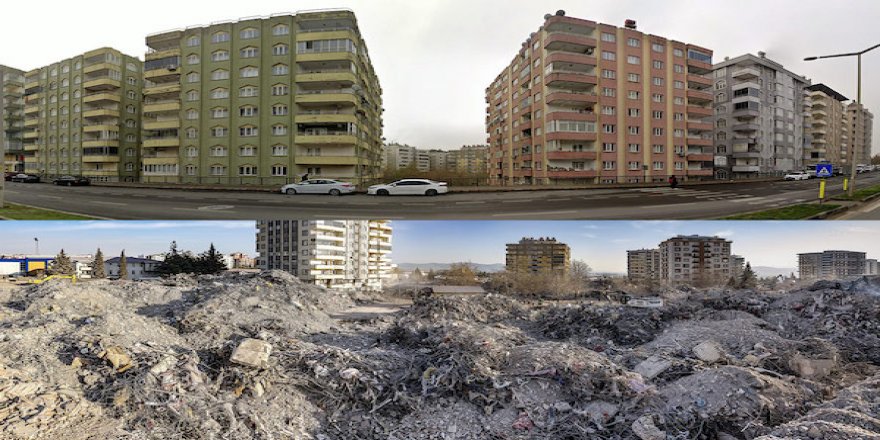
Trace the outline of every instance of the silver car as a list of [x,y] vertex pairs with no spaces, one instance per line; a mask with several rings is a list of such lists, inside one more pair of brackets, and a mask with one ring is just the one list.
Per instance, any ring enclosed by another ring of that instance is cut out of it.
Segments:
[[281,188],[281,192],[288,195],[303,194],[327,194],[336,196],[344,194],[350,194],[355,192],[355,184],[329,179],[310,179],[302,182],[285,185]]

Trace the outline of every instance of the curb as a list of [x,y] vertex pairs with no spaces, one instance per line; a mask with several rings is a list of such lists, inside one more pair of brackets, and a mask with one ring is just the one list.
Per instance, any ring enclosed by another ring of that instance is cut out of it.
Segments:
[[843,206],[836,210],[829,211],[821,214],[829,214],[822,217],[810,218],[808,219],[826,219],[832,215],[837,215],[842,214],[852,209],[861,207],[875,200],[880,199],[880,193],[879,193],[869,196],[862,200],[854,202],[849,202],[852,204]]

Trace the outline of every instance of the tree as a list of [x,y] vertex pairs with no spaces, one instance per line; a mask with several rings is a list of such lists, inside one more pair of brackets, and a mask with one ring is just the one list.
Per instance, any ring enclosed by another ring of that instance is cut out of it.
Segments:
[[72,262],[70,259],[65,253],[62,248],[58,255],[57,253],[51,268],[50,274],[67,275],[75,275],[75,270]]
[[122,250],[119,260],[119,279],[124,280],[128,279],[127,266],[127,261],[124,250]]
[[227,270],[227,266],[223,260],[223,255],[218,252],[212,242],[209,249],[198,257],[195,263],[196,272],[200,274],[215,274]]
[[454,285],[474,285],[478,284],[476,278],[476,271],[473,265],[469,263],[454,263],[450,265],[450,269],[446,271],[446,277],[445,284]]
[[746,263],[745,267],[739,281],[739,288],[752,288],[756,287],[757,283],[757,277],[755,272],[751,269],[750,263]]
[[430,281],[434,281],[436,277],[436,274],[434,270],[432,269],[430,269],[426,275],[427,280]]
[[92,273],[92,278],[97,279],[102,279],[106,278],[106,275],[104,261],[104,257],[102,252],[100,248],[98,248],[94,257],[94,259],[91,265]]
[[184,273],[197,273],[197,262],[195,257],[189,252],[179,253],[177,246],[176,241],[172,241],[170,247],[169,252],[166,253],[162,262],[157,268],[156,272],[160,275],[166,276]]
[[420,269],[418,267],[412,272],[411,276],[412,280],[417,281],[422,281],[424,277],[424,276]]
[[871,163],[874,165],[880,165],[880,154],[879,154],[872,156]]
[[571,288],[575,291],[572,293],[581,293],[590,284],[591,267],[585,262],[581,260],[573,260],[571,263],[567,276],[568,280],[571,285]]
[[738,287],[739,283],[737,279],[733,276],[731,276],[728,281],[727,283],[727,287],[736,288]]

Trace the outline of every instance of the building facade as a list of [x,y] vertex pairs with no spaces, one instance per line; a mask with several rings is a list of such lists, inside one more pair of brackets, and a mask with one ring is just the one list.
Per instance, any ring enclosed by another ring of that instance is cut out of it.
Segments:
[[865,272],[863,274],[873,276],[880,275],[880,266],[877,259],[866,259]]
[[631,20],[624,28],[565,16],[562,10],[557,15],[547,15],[543,26],[528,38],[512,61],[486,90],[490,180],[496,184],[601,183],[652,182],[664,181],[671,175],[690,180],[709,179],[713,176],[711,86],[712,50],[639,32]]
[[784,69],[782,65],[767,58],[763,51],[756,55],[748,54],[721,62],[714,66],[714,83],[716,178],[721,179],[777,174],[802,169],[805,145],[813,145],[805,134],[808,100],[805,89],[811,82],[805,78]]
[[348,289],[363,288],[375,290],[382,289],[384,281],[390,278],[392,269],[389,256],[392,248],[392,228],[388,221],[362,221],[358,220],[332,221],[286,220],[282,221],[259,221],[257,225],[257,266],[263,270],[283,270],[291,273],[306,282],[333,289]]
[[113,48],[101,48],[25,73],[23,146],[25,172],[41,175],[49,179],[64,175],[80,175],[101,182],[137,181],[139,174],[139,157],[142,90],[142,62],[135,57],[123,54]]
[[627,251],[627,270],[629,281],[661,280],[661,274],[662,262],[659,249],[643,249],[639,250],[633,250]]
[[866,274],[866,253],[862,252],[858,252],[833,250],[817,253],[808,253],[798,254],[798,259],[799,277],[803,280],[834,279],[839,279],[854,276],[858,276]]
[[517,243],[506,244],[506,268],[507,272],[528,273],[549,273],[563,275],[567,273],[570,266],[570,249],[567,244],[559,242],[554,238],[523,238]]
[[849,136],[846,130],[847,117],[844,103],[847,98],[824,84],[817,84],[807,87],[809,106],[809,122],[807,130],[810,143],[805,145],[804,154],[804,166],[810,166],[822,163],[831,163],[836,168],[845,167],[849,160]]
[[24,71],[0,65],[0,91],[2,91],[2,107],[0,107],[0,157],[3,161],[1,166],[3,172],[24,172],[24,155],[22,134],[24,129]]
[[335,10],[246,19],[154,34],[147,37],[145,105],[145,129],[143,180],[148,181],[249,184],[285,183],[307,173],[313,177],[336,178],[360,182],[378,177],[380,172],[382,137],[382,112],[381,89],[353,12]]
[[[162,262],[156,260],[131,257],[126,257],[126,280],[138,280],[156,278],[160,276],[157,271]],[[117,279],[121,277],[120,257],[116,257],[111,259],[105,260],[105,273],[108,278]]]
[[486,175],[486,163],[488,147],[481,145],[466,145],[458,149],[446,150],[433,149],[429,150],[420,149],[409,145],[391,144],[385,146],[384,170],[395,170],[413,168],[418,172],[440,171],[464,174],[476,177],[480,177]]
[[852,145],[855,150],[856,158],[855,164],[870,164],[873,154],[872,149],[873,115],[868,109],[863,106],[859,107],[855,102],[851,102],[847,107],[846,111],[847,115],[847,134]]
[[718,237],[691,235],[693,236],[676,236],[661,243],[659,247],[661,259],[661,274],[663,280],[672,284],[707,285],[717,285],[726,283],[733,274],[733,261],[731,253],[731,241]]

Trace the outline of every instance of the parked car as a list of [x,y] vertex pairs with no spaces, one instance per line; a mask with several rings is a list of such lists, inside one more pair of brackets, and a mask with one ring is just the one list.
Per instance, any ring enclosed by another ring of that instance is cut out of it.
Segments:
[[438,182],[426,179],[404,179],[388,184],[373,185],[368,188],[368,194],[384,196],[391,195],[420,195],[433,196],[448,193],[448,186],[446,182]]
[[809,180],[810,176],[807,172],[801,171],[796,171],[785,175],[783,180],[790,181]]
[[327,194],[336,196],[344,194],[352,194],[355,190],[355,185],[351,183],[329,179],[312,179],[301,182],[289,184],[282,187],[281,192],[288,195],[301,194]]
[[14,176],[18,174],[19,173],[13,172],[5,172],[4,175],[4,180],[7,181],[11,181]]
[[66,186],[86,186],[90,185],[90,179],[83,177],[65,176],[52,180],[55,185]]
[[29,183],[40,183],[40,177],[36,175],[24,174],[16,174],[10,179],[12,182]]

